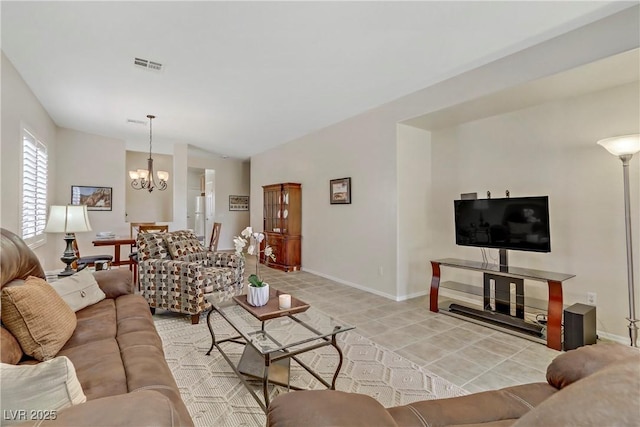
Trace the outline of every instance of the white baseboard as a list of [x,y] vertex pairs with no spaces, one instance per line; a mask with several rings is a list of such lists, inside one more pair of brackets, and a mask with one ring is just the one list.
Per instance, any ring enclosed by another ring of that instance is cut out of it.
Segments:
[[395,296],[382,292],[348,281],[332,276],[316,271],[305,268],[302,268],[302,272],[303,271],[325,278],[345,285],[377,295],[389,299],[396,301],[401,301]]
[[604,340],[617,342],[621,344],[628,345],[630,345],[630,338],[628,337],[621,336],[612,334],[597,330],[596,332],[599,339],[604,339]]

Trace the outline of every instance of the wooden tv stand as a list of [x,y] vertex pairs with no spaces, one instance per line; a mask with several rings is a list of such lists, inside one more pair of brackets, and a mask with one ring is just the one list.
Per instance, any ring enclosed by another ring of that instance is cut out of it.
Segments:
[[559,273],[493,264],[451,258],[431,260],[433,273],[430,292],[430,311],[439,313],[438,298],[441,274],[441,266],[462,269],[472,270],[499,276],[547,282],[548,288],[547,313],[547,329],[546,346],[556,350],[562,350],[562,327],[563,305],[562,282],[576,276],[571,274]]

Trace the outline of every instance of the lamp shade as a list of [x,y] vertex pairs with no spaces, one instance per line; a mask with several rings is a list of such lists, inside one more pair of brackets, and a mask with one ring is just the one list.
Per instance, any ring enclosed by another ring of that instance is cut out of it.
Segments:
[[615,156],[632,155],[640,151],[640,134],[635,134],[633,135],[627,135],[612,137],[598,141],[597,144],[601,145],[608,151]]
[[91,231],[92,229],[90,224],[86,205],[71,205],[61,206],[51,205],[48,221],[44,231],[51,233],[70,233]]

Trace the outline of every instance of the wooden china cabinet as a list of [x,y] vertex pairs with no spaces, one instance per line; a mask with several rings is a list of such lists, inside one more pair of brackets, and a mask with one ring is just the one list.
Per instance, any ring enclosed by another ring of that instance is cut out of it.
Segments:
[[264,195],[263,228],[266,237],[265,242],[273,248],[273,252],[276,257],[275,261],[268,258],[266,259],[261,251],[261,263],[287,272],[301,269],[301,183],[283,183],[263,186]]

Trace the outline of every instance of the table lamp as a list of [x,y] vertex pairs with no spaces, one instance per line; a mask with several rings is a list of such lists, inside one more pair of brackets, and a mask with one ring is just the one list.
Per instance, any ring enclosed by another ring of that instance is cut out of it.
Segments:
[[59,277],[70,276],[76,272],[70,266],[76,259],[72,244],[76,236],[72,233],[91,231],[92,229],[90,224],[86,205],[72,205],[60,206],[52,205],[50,209],[48,221],[44,231],[50,233],[65,233],[64,239],[66,243],[66,247],[62,257],[60,259],[66,264],[66,268],[62,272],[58,274]]

